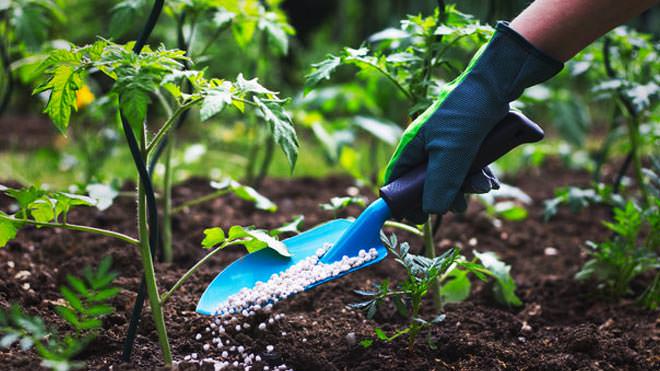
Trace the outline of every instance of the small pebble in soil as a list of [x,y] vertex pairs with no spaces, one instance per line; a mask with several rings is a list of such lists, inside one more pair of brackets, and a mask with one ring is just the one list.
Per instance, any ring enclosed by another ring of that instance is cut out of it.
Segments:
[[197,333],[195,336],[195,340],[201,340],[202,336],[200,333]]
[[555,256],[558,254],[558,250],[556,248],[552,247],[546,247],[544,250],[544,254],[547,256]]
[[345,337],[345,339],[348,345],[352,347],[353,346],[355,345],[357,341],[356,338],[356,334],[353,332],[349,332]]
[[275,347],[271,345],[267,345],[266,347],[266,351],[269,353],[273,352],[274,348]]
[[204,344],[203,346],[203,350],[206,351],[208,351],[210,349],[210,345],[208,344]]
[[258,329],[260,330],[264,330],[266,329],[266,325],[265,323],[261,323],[258,325]]

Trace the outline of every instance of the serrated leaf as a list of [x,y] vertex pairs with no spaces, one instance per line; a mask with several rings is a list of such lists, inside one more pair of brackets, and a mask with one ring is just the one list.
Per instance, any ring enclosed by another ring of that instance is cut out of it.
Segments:
[[77,93],[84,83],[81,73],[74,65],[67,63],[63,63],[54,67],[51,73],[51,76],[47,83],[41,87],[36,89],[34,93],[48,90],[51,92],[43,112],[49,116],[58,130],[65,135],[69,124],[72,110],[77,110]]
[[297,160],[299,143],[290,115],[284,109],[280,103],[268,102],[254,96],[253,100],[256,104],[262,116],[269,125],[269,130],[275,141],[280,147],[286,156],[291,171],[293,171]]
[[474,254],[480,261],[484,267],[490,271],[496,280],[494,288],[494,293],[497,300],[503,304],[517,306],[522,305],[522,303],[515,293],[516,288],[516,284],[510,274],[511,267],[500,260],[494,252],[488,252],[480,253],[475,250]]
[[200,110],[200,117],[202,121],[206,121],[215,115],[221,112],[225,106],[232,103],[231,83],[225,81],[221,86],[210,89],[206,94],[203,100]]
[[328,80],[333,72],[341,65],[341,58],[337,56],[332,55],[328,55],[325,60],[315,64],[312,64],[313,69],[310,73],[305,76],[305,81],[304,94],[309,93],[320,81],[324,80]]
[[121,111],[134,130],[140,131],[146,118],[147,110],[151,100],[147,92],[136,88],[126,89],[119,96],[119,100]]
[[205,236],[201,243],[204,248],[209,249],[219,245],[225,241],[226,239],[224,231],[218,227],[210,228],[204,230],[203,232]]

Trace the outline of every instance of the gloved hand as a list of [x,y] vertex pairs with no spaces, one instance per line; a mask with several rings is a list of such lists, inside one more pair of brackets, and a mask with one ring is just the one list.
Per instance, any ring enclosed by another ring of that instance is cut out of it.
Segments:
[[463,193],[487,193],[490,189],[499,187],[499,183],[487,167],[466,179],[467,173],[482,142],[489,132],[509,112],[509,103],[519,97],[525,88],[547,80],[564,68],[562,63],[553,59],[537,49],[504,22],[499,22],[490,41],[478,51],[462,74],[444,88],[435,103],[413,121],[406,130],[387,167],[385,178],[388,183],[402,176],[420,164],[428,161],[423,198],[423,210],[411,210],[404,218],[416,223],[425,222],[428,213],[443,214],[449,210],[464,211],[467,206]]

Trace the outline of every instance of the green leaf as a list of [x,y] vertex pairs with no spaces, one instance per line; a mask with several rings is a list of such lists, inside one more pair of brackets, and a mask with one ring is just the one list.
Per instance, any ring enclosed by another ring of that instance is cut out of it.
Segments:
[[103,184],[89,184],[85,188],[91,198],[95,201],[95,205],[98,210],[103,211],[110,207],[113,203],[114,199],[118,196],[119,192],[109,185]]
[[471,290],[471,283],[468,277],[468,272],[457,269],[453,269],[448,275],[451,279],[442,285],[440,289],[440,293],[446,303],[452,303],[461,302],[468,298]]
[[526,208],[512,201],[503,201],[495,204],[494,209],[496,215],[500,216],[507,220],[512,221],[521,221],[526,219],[528,215]]
[[366,349],[372,346],[374,341],[372,340],[374,339],[364,339],[359,342],[359,345]]
[[375,333],[379,340],[388,341],[389,339],[389,338],[382,329],[381,329],[377,327],[373,329]]
[[99,319],[88,319],[90,320],[80,321],[79,324],[79,329],[86,330],[98,329],[98,328],[102,327],[102,321]]
[[120,290],[120,288],[114,287],[106,289],[104,289],[99,291],[90,297],[89,300],[93,302],[101,302],[111,298],[114,297],[119,294]]
[[291,221],[286,223],[280,227],[270,231],[272,235],[279,235],[285,233],[299,234],[301,231],[302,225],[304,221],[304,215],[300,215],[295,217]]
[[224,106],[232,103],[231,82],[224,82],[221,86],[210,89],[204,98],[200,110],[200,117],[202,121],[206,121],[223,110]]
[[83,79],[81,73],[73,63],[60,63],[52,70],[50,78],[45,85],[35,89],[35,93],[50,90],[50,95],[47,103],[43,111],[50,117],[56,127],[62,134],[66,134],[66,131],[69,124],[72,110],[77,110],[77,92],[83,85]]
[[290,168],[293,171],[297,159],[299,143],[293,124],[291,117],[284,109],[280,103],[265,101],[255,96],[254,95],[253,100],[256,104],[262,116],[269,124],[269,129],[275,141],[280,147],[286,155]]
[[341,64],[341,58],[337,56],[332,55],[328,55],[325,60],[315,64],[312,64],[313,70],[309,74],[305,76],[305,81],[304,94],[309,93],[320,81],[325,79],[329,79],[331,75]]
[[35,201],[30,204],[28,208],[33,219],[38,222],[45,223],[52,221],[56,217],[55,206],[56,201],[48,197],[44,197]]
[[0,248],[6,246],[7,243],[16,237],[17,229],[14,223],[4,220],[0,220]]
[[87,287],[83,281],[76,277],[70,274],[66,274],[66,278],[70,286],[80,293],[82,295],[86,297],[89,296],[90,293]]
[[14,28],[16,34],[16,38],[26,46],[29,51],[36,51],[47,38],[49,22],[42,8],[36,5],[26,2],[25,6],[21,6],[11,14],[10,21]]
[[115,310],[112,306],[108,305],[97,305],[86,309],[83,313],[88,316],[97,317],[103,316],[111,313]]
[[72,308],[80,312],[82,312],[84,308],[83,307],[82,301],[68,288],[64,286],[60,288],[60,292],[62,296]]
[[320,206],[322,210],[331,211],[337,211],[342,210],[352,205],[356,205],[360,207],[364,207],[366,205],[366,201],[364,197],[360,196],[346,196],[344,197],[332,197],[328,203],[321,204]]
[[277,205],[269,199],[261,194],[253,188],[239,183],[230,178],[226,178],[220,182],[213,181],[210,183],[211,187],[219,190],[226,189],[231,192],[236,196],[244,200],[254,203],[257,209],[273,212],[277,211]]
[[111,37],[116,38],[120,37],[127,33],[137,22],[138,18],[142,13],[145,4],[145,0],[124,0],[114,6],[111,10],[111,15],[109,29],[109,33]]
[[382,119],[372,117],[360,116],[356,116],[354,120],[354,124],[380,140],[388,144],[393,145],[397,144],[402,134],[401,128],[395,123]]
[[508,305],[518,306],[522,305],[522,303],[515,293],[516,285],[510,274],[511,267],[500,260],[494,252],[488,252],[480,253],[475,250],[474,254],[480,261],[486,269],[488,269],[496,280],[493,290],[496,298],[500,303]]
[[56,306],[55,309],[59,316],[68,322],[76,329],[80,329],[80,322],[76,313],[71,310],[70,308],[62,306]]
[[222,229],[218,227],[210,228],[204,230],[205,237],[201,243],[204,248],[209,249],[221,244],[225,241],[225,234]]
[[139,131],[142,127],[146,118],[147,110],[151,101],[147,92],[137,88],[125,89],[119,96],[119,101],[122,112],[134,130]]
[[290,257],[291,255],[286,247],[286,245],[269,234],[265,231],[257,229],[241,227],[242,226],[231,226],[228,240],[233,241],[244,238],[247,240],[240,243],[245,246],[249,253],[255,252],[267,247],[271,248],[284,257]]

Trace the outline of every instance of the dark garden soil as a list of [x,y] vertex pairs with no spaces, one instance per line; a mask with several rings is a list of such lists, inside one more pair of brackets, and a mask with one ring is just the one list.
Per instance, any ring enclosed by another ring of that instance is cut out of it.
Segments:
[[[275,345],[275,355],[263,360],[275,365],[283,363],[297,370],[430,370],[453,369],[616,370],[620,369],[645,370],[660,369],[660,338],[658,313],[640,310],[630,298],[617,303],[594,294],[591,286],[576,283],[572,276],[586,258],[583,249],[585,240],[604,240],[608,235],[598,222],[607,216],[606,210],[594,208],[575,214],[563,209],[550,223],[542,222],[542,200],[551,196],[556,185],[588,185],[589,175],[568,171],[553,162],[543,168],[526,171],[510,182],[521,187],[535,199],[529,218],[522,222],[503,222],[499,229],[486,217],[478,204],[472,204],[466,216],[448,216],[436,240],[439,250],[458,243],[468,255],[473,249],[497,252],[511,267],[524,307],[512,309],[497,306],[488,287],[479,283],[468,301],[446,307],[447,319],[431,330],[437,348],[431,349],[422,338],[414,349],[409,350],[403,338],[389,345],[378,341],[366,350],[354,342],[373,336],[373,325],[390,332],[402,323],[392,308],[382,307],[374,322],[366,320],[362,313],[346,309],[345,305],[359,300],[352,290],[370,288],[373,283],[388,277],[401,278],[402,271],[392,259],[279,303],[274,310],[287,316],[263,332],[255,329],[260,318],[255,319],[251,330],[229,335],[259,354],[270,344]],[[140,267],[138,250],[111,239],[66,231],[28,228],[22,231],[17,239],[0,252],[0,306],[17,303],[57,326],[64,324],[52,313],[59,296],[57,287],[65,283],[65,274],[77,272],[103,255],[111,255],[119,275],[116,283],[124,289],[114,302],[119,311],[105,320],[105,330],[81,357],[93,369],[153,369],[160,365],[156,335],[148,315],[144,313],[132,363],[123,365],[119,360],[127,319],[139,281]],[[174,222],[175,264],[157,264],[160,288],[170,287],[185,270],[205,253],[199,246],[203,229],[210,226],[251,225],[267,228],[278,226],[299,214],[304,214],[306,229],[333,217],[332,212],[320,211],[318,204],[336,195],[344,195],[352,184],[348,178],[331,177],[327,179],[268,180],[262,191],[279,205],[279,211],[273,214],[256,210],[249,204],[232,197],[220,198],[177,215]],[[166,317],[175,358],[179,360],[194,351],[206,356],[194,336],[208,324],[208,318],[194,313],[196,301],[206,286],[221,269],[243,253],[237,248],[219,253],[184,286],[167,306]],[[104,213],[91,209],[74,211],[71,221],[113,229],[135,235],[134,202],[125,197]],[[0,369],[38,369],[39,359],[32,353],[14,348],[0,352]],[[205,180],[191,180],[175,189],[175,204],[210,191]],[[421,242],[402,233],[400,239],[409,239],[415,249],[419,249]],[[10,205],[9,200],[0,197],[0,207],[5,211]],[[199,366],[179,364],[182,369],[195,369]],[[352,209],[347,214],[356,216],[360,210]]]

